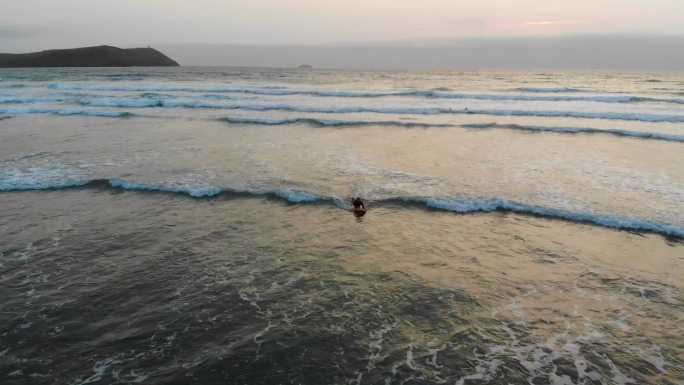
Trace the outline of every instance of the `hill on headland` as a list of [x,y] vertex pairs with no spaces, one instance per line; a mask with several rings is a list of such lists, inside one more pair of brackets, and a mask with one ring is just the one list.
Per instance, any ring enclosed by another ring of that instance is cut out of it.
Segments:
[[0,68],[45,67],[121,67],[144,66],[179,66],[179,64],[159,51],[151,48],[140,48],[124,49],[105,45],[101,46],[67,49],[47,50],[39,52],[19,54],[0,53]]

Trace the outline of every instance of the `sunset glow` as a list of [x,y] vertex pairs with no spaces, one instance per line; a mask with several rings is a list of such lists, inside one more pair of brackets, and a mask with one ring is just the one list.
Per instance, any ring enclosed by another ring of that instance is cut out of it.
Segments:
[[[58,2],[43,0],[6,1],[0,14],[0,45],[10,49],[36,49],[48,46],[68,46],[93,44],[103,41],[124,45],[178,43],[247,44],[323,44],[373,42],[424,39],[454,39],[476,37],[523,37],[529,35],[600,34],[684,34],[684,0],[641,1],[609,0],[545,1],[536,0],[471,2],[447,0],[427,0],[419,2],[406,0],[349,0],[345,1],[283,0],[230,1],[216,0],[202,0],[190,2],[173,0],[137,0],[115,1],[67,0]],[[40,13],[32,13],[33,9],[42,9]]]

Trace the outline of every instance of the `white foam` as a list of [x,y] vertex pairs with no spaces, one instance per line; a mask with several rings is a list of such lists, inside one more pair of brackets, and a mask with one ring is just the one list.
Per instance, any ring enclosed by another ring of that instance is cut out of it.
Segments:
[[99,382],[103,377],[106,372],[113,364],[119,363],[121,362],[112,358],[106,358],[106,359],[98,361],[94,364],[93,369],[92,369],[94,373],[89,377],[83,380],[79,379],[74,381],[74,385],[82,385]]
[[0,114],[10,115],[27,114],[44,114],[67,115],[82,115],[87,116],[110,117],[125,117],[132,116],[132,114],[127,112],[111,111],[84,109],[66,109],[44,108],[15,108],[13,109],[6,109],[0,110]]
[[0,95],[0,103],[37,103],[56,102],[64,100],[64,97],[45,95],[41,96],[25,95]]
[[526,92],[552,93],[573,92],[585,92],[584,90],[575,88],[563,87],[522,87],[515,90]]
[[409,344],[409,348],[406,353],[406,366],[411,369],[413,370],[417,370],[417,369],[413,362],[413,346]]
[[577,212],[572,212],[512,202],[501,198],[481,198],[443,199],[428,197],[419,197],[415,198],[401,198],[407,202],[422,203],[429,207],[461,213],[480,212],[490,212],[498,210],[504,210],[518,213],[529,214],[578,222],[586,222],[612,228],[642,231],[649,231],[684,238],[684,229],[676,226],[629,218],[615,217],[606,215]]
[[510,124],[483,123],[485,124],[475,124],[465,125],[463,127],[481,129],[508,129],[526,131],[568,133],[574,134],[578,133],[605,134],[628,137],[660,140],[680,142],[684,142],[684,135],[679,135],[641,131],[636,131],[620,129],[601,129],[586,127],[567,127],[545,126],[524,125]]
[[532,101],[567,102],[581,101],[605,103],[625,103],[654,102],[684,104],[684,99],[674,98],[658,98],[627,95],[584,95],[580,96],[574,95],[528,95],[506,94],[476,94],[445,92],[433,91],[424,94],[425,96],[435,98],[477,100],[524,101]]
[[200,92],[247,93],[263,95],[281,96],[302,94],[305,95],[326,96],[347,97],[368,97],[398,95],[405,94],[401,92],[371,91],[335,90],[297,89],[278,87],[230,86],[224,85],[201,87],[177,85],[164,86],[154,85],[110,85],[88,84],[72,84],[54,83],[47,86],[58,90],[79,90],[102,91],[134,91],[153,92],[158,91],[175,92]]
[[[401,90],[397,91],[361,90],[305,89],[276,87],[236,86],[223,85],[202,87],[182,85],[111,85],[89,84],[72,84],[52,83],[48,87],[59,90],[114,91],[163,92],[195,92],[213,93],[203,97],[232,100],[245,98],[232,95],[220,95],[220,93],[242,93],[273,96],[304,95],[327,97],[344,97],[359,98],[392,97],[402,96],[453,99],[482,100],[539,101],[582,101],[612,103],[625,103],[647,101],[653,102],[684,103],[682,99],[655,98],[629,95],[544,95],[467,93],[433,90]],[[562,93],[583,92],[582,90],[567,88],[521,88],[516,91],[532,93]]]
[[[467,111],[453,111],[455,113],[465,113],[489,115],[502,116],[528,116],[551,117],[563,117],[593,119],[616,120],[655,122],[684,122],[684,115],[671,115],[642,113],[620,112],[603,112],[581,111],[526,110],[471,110]],[[441,111],[444,113],[451,112],[451,111]]]
[[[422,205],[426,207],[459,213],[488,212],[502,210],[576,222],[583,222],[611,228],[640,231],[645,231],[684,238],[684,228],[672,225],[625,217],[620,217],[601,214],[568,211],[514,202],[501,198],[447,198],[425,197],[400,197],[387,199],[388,202],[402,202]],[[110,186],[129,190],[137,190],[182,193],[194,197],[210,197],[226,192],[258,196],[263,195],[272,195],[294,203],[319,202],[329,201],[343,209],[349,209],[348,201],[340,197],[331,197],[308,192],[284,189],[264,190],[238,190],[209,186],[201,186],[173,183],[169,185],[154,183],[129,181],[118,179],[113,179],[106,181]],[[83,186],[96,181],[88,181],[71,178],[63,179],[62,170],[33,168],[26,171],[14,170],[0,174],[0,191],[35,190]]]
[[[84,99],[80,103],[88,105],[106,107],[151,107],[221,109],[237,109],[258,111],[277,110],[318,113],[356,113],[365,112],[369,113],[430,115],[439,114],[475,114],[501,116],[530,116],[553,117],[569,117],[591,119],[600,119],[657,122],[684,122],[684,115],[672,115],[625,112],[611,112],[548,110],[494,109],[479,109],[467,110],[432,107],[363,107],[359,106],[337,107],[319,107],[307,105],[261,104],[233,104],[211,103],[199,100],[116,99],[110,100]],[[165,87],[132,87],[110,86],[122,90],[145,91],[153,91],[157,90],[168,91],[171,86]],[[98,87],[92,89],[110,89],[107,87]],[[511,98],[511,96],[501,96],[500,98]],[[180,86],[179,90],[187,90]]]
[[169,186],[150,183],[125,181],[120,179],[112,179],[108,181],[111,186],[128,190],[158,191],[163,192],[184,193],[194,197],[208,197],[217,195],[226,190],[220,188],[214,187],[177,186]]
[[[384,336],[388,333],[393,329],[397,327],[397,323],[390,325],[385,325],[379,329],[375,331],[369,333],[369,337],[372,339],[369,343],[368,348],[368,357],[367,369],[369,372],[375,368],[375,363],[376,363],[384,358],[381,355],[382,347]],[[347,294],[345,291],[345,297]]]
[[310,202],[314,202],[324,200],[328,198],[318,195],[305,192],[290,190],[274,190],[273,193],[277,196],[287,200],[294,203]]
[[592,119],[658,122],[684,122],[684,115],[674,115],[622,112],[567,111],[548,110],[480,109],[473,109],[469,110],[432,107],[363,107],[359,106],[337,107],[327,107],[305,106],[278,104],[217,104],[172,102],[168,103],[164,102],[164,106],[170,106],[174,105],[188,107],[233,109],[257,111],[265,111],[276,110],[311,113],[336,113],[340,114],[355,113],[407,114],[416,115],[463,114],[492,115],[497,116],[528,116],[551,117],[560,117]]
[[88,180],[76,180],[67,177],[75,171],[62,167],[49,168],[35,167],[23,170],[19,169],[0,172],[0,191],[38,190],[47,189],[56,189],[82,186],[87,184]]
[[626,130],[622,129],[600,129],[588,127],[537,126],[529,125],[487,123],[461,125],[437,123],[428,123],[386,120],[344,120],[309,118],[290,118],[286,119],[270,118],[249,118],[227,117],[219,119],[230,123],[241,124],[269,125],[308,124],[316,126],[371,126],[375,125],[382,126],[415,127],[429,128],[460,127],[475,129],[507,129],[523,131],[564,133],[576,134],[578,133],[603,134],[639,138],[680,142],[684,142],[684,135],[679,135],[651,132]]
[[79,100],[79,103],[84,105],[100,107],[132,107],[136,108],[153,107],[158,107],[162,106],[162,101],[158,99],[144,98],[121,98],[111,99],[108,98],[104,99],[83,99]]

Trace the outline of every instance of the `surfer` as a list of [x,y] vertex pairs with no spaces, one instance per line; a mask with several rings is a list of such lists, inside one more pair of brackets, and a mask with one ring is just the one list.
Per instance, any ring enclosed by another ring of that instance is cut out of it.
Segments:
[[361,197],[357,197],[354,199],[352,199],[352,203],[355,211],[365,211],[366,209],[364,204],[360,198]]
[[354,200],[352,197],[352,204],[354,208],[353,211],[354,215],[359,219],[365,215],[366,211],[365,205],[364,204],[360,198],[361,197],[356,197]]

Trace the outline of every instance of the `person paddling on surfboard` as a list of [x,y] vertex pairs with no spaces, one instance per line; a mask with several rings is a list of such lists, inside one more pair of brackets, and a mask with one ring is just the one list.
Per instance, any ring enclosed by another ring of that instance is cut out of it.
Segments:
[[357,197],[354,199],[352,199],[352,203],[354,207],[354,212],[357,213],[365,213],[366,209],[364,204],[360,198],[361,197]]
[[364,204],[360,198],[361,197],[355,197],[357,198],[352,198],[352,204],[354,208],[353,211],[354,215],[359,219],[365,215],[366,211],[365,205]]

